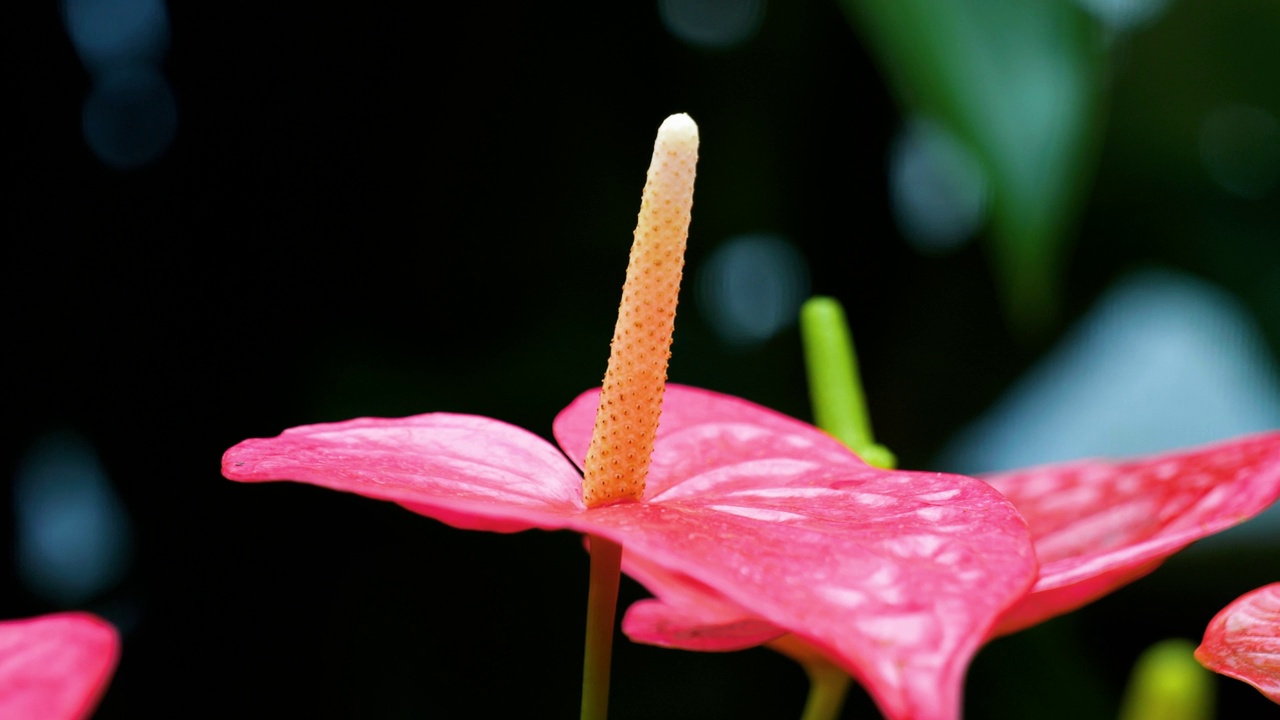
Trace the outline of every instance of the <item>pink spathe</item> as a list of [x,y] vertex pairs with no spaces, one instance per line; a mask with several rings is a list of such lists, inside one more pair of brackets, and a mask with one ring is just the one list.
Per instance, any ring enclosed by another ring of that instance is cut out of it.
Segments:
[[1126,461],[1086,460],[1001,473],[986,479],[1012,501],[1030,527],[1040,565],[1040,575],[1031,592],[1003,618],[997,631],[1002,634],[1025,628],[1077,608],[1153,571],[1169,556],[1193,542],[1243,522],[1269,507],[1280,495],[1280,431]]
[[90,717],[107,685],[118,660],[120,649],[120,639],[115,629],[104,620],[86,613],[63,613],[32,618],[0,622],[0,718],[7,720],[79,720]]
[[573,530],[610,539],[624,546],[624,566],[661,598],[712,598],[740,618],[760,642],[789,631],[809,643],[863,682],[886,716],[895,720],[949,720],[959,717],[963,677],[969,661],[1002,613],[1025,593],[1036,575],[1028,528],[1009,502],[985,482],[949,474],[884,471],[866,465],[836,440],[812,426],[734,397],[668,384],[643,498],[588,509],[582,502],[579,470],[591,438],[599,391],[583,393],[554,420],[555,436],[573,462],[532,433],[489,418],[438,413],[399,419],[365,419],[290,429],[276,438],[247,440],[226,451],[222,472],[239,481],[296,480],[393,502],[460,528],[510,532],[533,528]]
[[[986,479],[1010,500],[1028,523],[1040,565],[1038,578],[1031,590],[1003,614],[991,636],[1002,635],[1034,625],[1085,605],[1154,570],[1169,556],[1199,539],[1236,525],[1263,511],[1280,497],[1280,432],[1270,432],[1197,448],[1123,461],[1089,460],[1010,471]],[[624,631],[635,641],[694,650],[730,650],[753,646],[770,639],[770,627],[761,616],[751,614],[722,597],[709,597],[707,590],[690,586],[632,607],[624,619]],[[627,569],[633,574],[661,571],[644,566]]]
[[1273,702],[1280,703],[1280,581],[1247,593],[1231,603],[1214,617],[1206,629],[1202,643],[1195,651],[1196,658],[1210,670],[1241,680],[1254,686]]

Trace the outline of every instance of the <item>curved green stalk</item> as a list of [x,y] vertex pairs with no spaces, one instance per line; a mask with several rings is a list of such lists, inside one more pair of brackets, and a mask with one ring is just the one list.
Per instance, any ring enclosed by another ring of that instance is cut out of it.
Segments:
[[619,585],[622,546],[600,536],[589,535],[590,570],[581,714],[581,720],[606,720],[608,712],[608,699],[611,664],[611,655]]
[[1120,720],[1214,720],[1215,676],[1198,663],[1194,656],[1195,644],[1184,639],[1170,639],[1151,645],[1137,660],[1131,675],[1119,715]]
[[851,679],[844,671],[832,664],[824,661],[803,662],[803,666],[810,681],[810,690],[801,720],[836,720],[840,715]]
[[886,469],[894,469],[897,460],[887,448],[874,442],[858,369],[856,354],[843,309],[835,299],[827,297],[813,297],[801,307],[800,323],[810,395],[816,425],[836,437],[870,465]]

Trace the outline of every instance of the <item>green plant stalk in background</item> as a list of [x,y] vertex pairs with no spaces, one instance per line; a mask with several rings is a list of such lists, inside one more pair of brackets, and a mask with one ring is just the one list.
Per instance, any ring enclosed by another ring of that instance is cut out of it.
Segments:
[[1143,652],[1134,666],[1119,715],[1119,720],[1214,720],[1215,677],[1194,659],[1195,644],[1183,639],[1172,639],[1156,643]]

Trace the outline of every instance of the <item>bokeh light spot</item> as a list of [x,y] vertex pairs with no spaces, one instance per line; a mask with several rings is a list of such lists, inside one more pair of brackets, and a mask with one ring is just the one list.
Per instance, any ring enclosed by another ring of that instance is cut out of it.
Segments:
[[85,140],[94,153],[106,164],[117,169],[129,169],[144,165],[158,158],[172,144],[177,128],[177,110],[175,100],[167,82],[158,72],[147,66],[129,66],[119,67],[101,78],[85,101],[82,120]]
[[905,124],[891,149],[889,173],[890,194],[895,218],[904,237],[919,252],[929,255],[941,254],[959,247],[979,230],[985,219],[988,194],[986,179],[979,162],[963,143],[939,123],[916,117]]
[[17,471],[13,486],[16,533],[17,569],[21,579],[31,592],[67,607],[81,605],[120,582],[131,561],[131,535],[127,515],[91,445],[81,436],[67,432],[42,437],[28,450]]
[[758,32],[765,13],[765,0],[659,0],[659,12],[663,24],[672,35],[692,46],[710,49],[728,49],[744,44]]
[[117,63],[157,62],[161,59],[168,45],[169,32],[167,11],[162,0],[62,0],[64,22],[71,40],[86,67],[92,72]]
[[1168,0],[1077,0],[1078,4],[1091,14],[1107,28],[1117,31],[1127,31],[1153,22],[1163,14],[1168,4]]
[[82,108],[82,131],[87,145],[104,164],[119,170],[129,170],[149,163],[160,157],[173,141],[177,126],[177,108],[173,93],[160,70],[160,63],[168,46],[170,34],[167,11],[162,0],[63,0],[61,5],[64,24],[71,41],[94,82]]
[[731,347],[745,348],[764,342],[796,321],[800,305],[809,292],[809,274],[807,264],[800,252],[791,243],[773,235],[753,234],[731,238],[715,250],[703,265],[697,284],[696,297],[701,310],[719,336]]

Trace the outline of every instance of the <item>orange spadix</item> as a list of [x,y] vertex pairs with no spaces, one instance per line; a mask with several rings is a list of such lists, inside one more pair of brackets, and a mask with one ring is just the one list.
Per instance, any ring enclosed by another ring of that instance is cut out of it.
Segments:
[[619,500],[638,500],[642,497],[661,408],[691,212],[698,143],[698,127],[687,114],[669,116],[659,128],[644,190],[593,434],[586,459],[583,486],[583,502],[591,508]]

